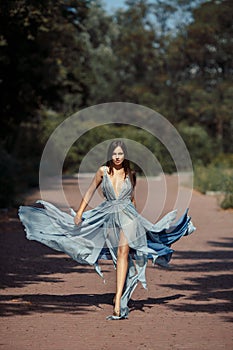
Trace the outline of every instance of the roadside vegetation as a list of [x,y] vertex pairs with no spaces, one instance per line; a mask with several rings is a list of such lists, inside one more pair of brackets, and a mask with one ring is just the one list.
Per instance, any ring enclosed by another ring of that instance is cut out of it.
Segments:
[[[233,167],[232,156],[233,152],[232,85],[232,0],[206,0],[187,1],[173,0],[157,1],[137,0],[127,1],[127,6],[110,14],[106,12],[103,2],[88,0],[44,0],[38,1],[12,0],[0,2],[0,88],[1,102],[0,155],[0,207],[17,206],[22,200],[20,194],[32,187],[38,186],[38,172],[40,159],[45,143],[55,128],[70,115],[87,107],[106,102],[130,102],[151,108],[166,117],[178,130],[185,142],[192,158],[195,174],[195,188],[203,193],[214,191],[219,193],[219,202],[222,208],[229,208],[233,206]],[[90,149],[107,138],[128,137],[142,144],[155,154],[165,172],[171,173],[177,170],[167,150],[152,136],[139,128],[127,127],[123,125],[104,126],[94,129],[83,136],[82,141],[72,146],[64,164],[64,174],[71,174],[77,172],[84,156]]]

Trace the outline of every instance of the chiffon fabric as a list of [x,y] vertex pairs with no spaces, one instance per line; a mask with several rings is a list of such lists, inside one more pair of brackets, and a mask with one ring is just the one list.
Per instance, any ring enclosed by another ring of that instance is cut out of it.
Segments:
[[188,214],[187,216],[188,209],[178,221],[174,223],[176,216],[176,211],[171,211],[155,224],[152,223],[139,214],[132,203],[131,199],[133,190],[130,178],[126,176],[118,196],[115,192],[110,178],[105,167],[103,178],[101,186],[105,201],[95,208],[84,212],[82,218],[82,222],[78,225],[74,225],[74,220],[75,212],[71,209],[69,214],[60,210],[50,203],[41,200],[36,202],[42,206],[21,206],[19,209],[19,216],[21,221],[25,227],[26,237],[30,240],[36,240],[55,250],[64,252],[77,262],[83,264],[89,264],[94,266],[98,274],[103,277],[99,263],[99,259],[112,259],[114,266],[117,264],[117,252],[119,243],[120,235],[124,235],[127,239],[130,248],[130,252],[128,258],[128,270],[121,302],[120,317],[111,315],[106,319],[114,319],[127,318],[129,311],[128,302],[139,281],[146,289],[146,281],[145,272],[148,259],[161,266],[167,267],[173,252],[171,245],[182,237],[192,233],[195,229]]

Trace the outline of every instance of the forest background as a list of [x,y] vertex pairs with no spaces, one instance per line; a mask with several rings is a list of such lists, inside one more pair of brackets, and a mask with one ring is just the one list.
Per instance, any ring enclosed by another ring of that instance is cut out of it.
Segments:
[[[39,165],[42,152],[47,140],[55,128],[70,115],[87,107],[106,102],[130,102],[148,107],[162,114],[175,126],[186,143],[194,165],[195,187],[203,193],[212,190],[225,194],[220,204],[224,208],[233,207],[233,131],[232,98],[233,94],[232,73],[233,32],[232,27],[233,9],[231,0],[190,1],[184,0],[127,0],[123,8],[107,12],[102,1],[82,0],[0,0],[0,94],[1,116],[0,141],[0,208],[16,206],[22,201],[22,194],[30,188],[38,186]],[[166,173],[171,173],[177,169],[167,151],[151,134],[139,128],[116,124],[93,128],[73,145],[66,158],[63,169],[65,175],[77,172],[84,156],[95,145],[109,138],[124,137],[134,139],[149,148],[156,156]]]

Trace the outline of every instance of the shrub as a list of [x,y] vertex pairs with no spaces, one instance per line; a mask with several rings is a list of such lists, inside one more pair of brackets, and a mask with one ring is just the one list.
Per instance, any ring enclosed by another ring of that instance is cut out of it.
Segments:
[[227,178],[225,184],[225,191],[223,200],[220,203],[221,208],[226,209],[233,208],[233,174],[230,174]]
[[219,192],[223,195],[220,198],[220,206],[224,209],[233,208],[233,173],[232,169],[224,168],[224,165],[220,166],[215,165],[211,164],[207,167],[199,166],[194,166],[194,187],[202,193],[207,193],[208,191]]
[[220,153],[212,160],[211,164],[219,168],[229,169],[233,169],[233,154],[231,153],[228,154]]
[[191,158],[194,164],[201,164],[199,165],[209,164],[212,160],[214,152],[215,145],[213,141],[204,128],[199,125],[194,125],[190,126],[183,122],[178,125],[178,130],[186,145],[190,153]]

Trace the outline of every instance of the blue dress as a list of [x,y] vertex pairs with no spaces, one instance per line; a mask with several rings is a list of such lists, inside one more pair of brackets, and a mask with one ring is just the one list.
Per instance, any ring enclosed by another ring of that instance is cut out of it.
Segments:
[[196,230],[186,212],[175,224],[176,211],[171,211],[155,224],[152,223],[138,213],[131,201],[133,188],[128,175],[125,179],[118,196],[116,195],[110,178],[105,168],[101,188],[106,200],[94,209],[83,212],[82,221],[78,226],[74,224],[74,220],[75,212],[71,209],[69,214],[60,210],[50,203],[41,200],[36,202],[42,204],[42,207],[22,206],[19,209],[19,216],[21,221],[25,227],[26,235],[29,240],[36,240],[56,250],[64,252],[79,263],[93,265],[100,276],[103,276],[98,261],[101,259],[112,259],[115,266],[117,262],[117,254],[118,244],[121,232],[126,236],[130,248],[128,270],[123,294],[121,300],[121,308],[120,317],[114,316],[109,316],[108,319],[112,319],[127,318],[129,310],[127,304],[134,290],[140,281],[145,289],[146,285],[145,271],[148,259],[150,259],[155,263],[163,266],[167,266],[171,258],[173,251],[170,247],[172,243]]

